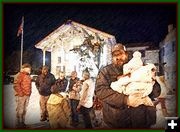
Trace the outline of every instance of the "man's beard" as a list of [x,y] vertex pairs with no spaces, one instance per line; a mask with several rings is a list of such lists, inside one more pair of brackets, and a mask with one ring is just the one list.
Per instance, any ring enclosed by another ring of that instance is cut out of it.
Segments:
[[121,60],[122,61],[118,61],[115,63],[114,64],[119,67],[119,66],[123,66],[123,65],[125,62]]
[[116,63],[118,64],[116,65],[121,66],[125,63],[121,61],[121,62]]
[[45,73],[43,74],[42,75],[43,79],[48,75]]

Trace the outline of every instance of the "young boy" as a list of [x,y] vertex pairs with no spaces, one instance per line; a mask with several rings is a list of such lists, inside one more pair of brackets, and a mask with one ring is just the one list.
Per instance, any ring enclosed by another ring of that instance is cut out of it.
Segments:
[[50,96],[47,103],[47,111],[48,111],[50,127],[53,128],[65,128],[69,127],[69,122],[71,111],[67,98],[62,96],[59,92],[59,90],[57,86],[55,85],[53,85],[51,89],[52,94]]

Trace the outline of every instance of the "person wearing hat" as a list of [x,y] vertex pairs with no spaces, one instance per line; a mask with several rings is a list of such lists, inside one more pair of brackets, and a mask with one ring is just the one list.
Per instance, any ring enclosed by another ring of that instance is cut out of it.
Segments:
[[41,113],[41,117],[40,121],[46,121],[46,120],[48,121],[47,103],[48,100],[51,93],[51,86],[55,84],[56,79],[55,79],[54,75],[49,72],[49,68],[47,66],[43,66],[42,69],[40,76],[39,74],[38,76],[35,83],[36,87],[37,88],[40,95],[40,105]]
[[31,88],[32,90],[31,83],[31,79],[30,75],[31,71],[31,65],[27,63],[25,63],[24,65],[23,63],[21,70],[15,77],[14,82],[14,86],[13,86],[15,94],[16,102],[16,127],[19,128],[24,128],[26,127],[25,123],[25,119],[28,103],[29,105],[29,100],[31,93]]
[[[122,93],[117,93],[119,92],[115,91],[110,87],[111,83],[117,81],[117,77],[120,75],[123,75],[123,65],[127,62],[128,58],[128,56],[127,52],[125,48],[122,44],[116,44],[112,49],[112,64],[110,64],[102,68],[101,69],[98,74],[96,81],[95,88],[95,93],[98,98],[103,101],[103,111],[104,127],[107,128],[148,128],[152,125],[156,123],[156,108],[153,106],[147,106],[143,105],[143,99],[136,94],[130,95],[126,95]],[[159,85],[154,85],[152,93],[149,95],[154,98],[158,97],[160,93],[160,89]]]

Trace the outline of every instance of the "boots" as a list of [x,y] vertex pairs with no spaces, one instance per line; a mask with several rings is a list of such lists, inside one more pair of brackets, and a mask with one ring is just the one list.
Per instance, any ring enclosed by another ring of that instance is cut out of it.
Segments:
[[20,118],[17,118],[16,124],[16,128],[26,128],[26,123],[25,125],[23,117],[18,117]]
[[48,114],[47,112],[46,112],[42,114],[41,117],[40,121],[47,121],[45,120],[49,121]]
[[41,121],[46,121],[48,119],[44,116],[41,116],[40,122]]
[[41,116],[40,122],[41,121],[46,121],[47,119],[47,117],[45,113],[44,112]]

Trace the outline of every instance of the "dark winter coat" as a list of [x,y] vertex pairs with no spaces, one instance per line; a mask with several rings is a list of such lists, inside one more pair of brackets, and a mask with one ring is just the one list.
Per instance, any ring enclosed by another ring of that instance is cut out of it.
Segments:
[[44,77],[42,74],[37,77],[36,83],[35,83],[40,95],[45,96],[49,96],[51,93],[51,87],[55,82],[55,78],[53,74],[49,73]]
[[[112,128],[147,128],[149,127],[156,122],[156,109],[157,108],[148,106],[142,105],[141,105],[135,108],[126,106],[125,95],[117,92],[111,89],[110,86],[111,82],[113,82],[117,80],[117,76],[123,74],[123,68],[121,67],[116,67],[112,64],[109,65],[101,69],[99,73],[97,78],[96,83],[95,93],[98,98],[102,100],[103,104],[103,116],[105,124]],[[154,97],[156,97],[160,95],[160,87],[155,87],[152,93],[156,92]]]

